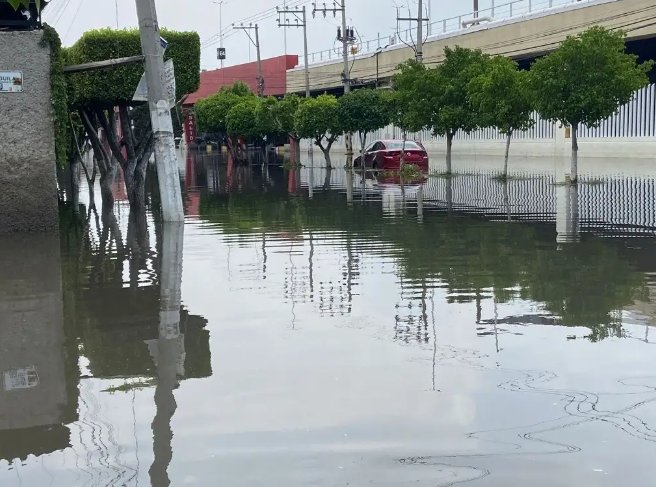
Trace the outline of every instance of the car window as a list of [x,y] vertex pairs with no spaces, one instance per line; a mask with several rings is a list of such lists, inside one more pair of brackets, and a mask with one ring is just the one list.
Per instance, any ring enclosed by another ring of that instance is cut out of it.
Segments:
[[374,149],[374,147],[376,144],[376,142],[372,142],[369,146],[367,146],[364,152],[370,152],[377,149]]
[[383,149],[384,147],[384,145],[380,142],[376,142],[374,145],[373,151],[379,151]]
[[[399,150],[403,150],[403,141],[392,141],[387,144],[388,149]],[[406,141],[405,146],[405,150],[423,150],[423,148],[416,143],[412,141]]]

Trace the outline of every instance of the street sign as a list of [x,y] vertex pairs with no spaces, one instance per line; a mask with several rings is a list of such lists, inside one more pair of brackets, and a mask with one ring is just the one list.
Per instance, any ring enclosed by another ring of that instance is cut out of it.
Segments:
[[[174,64],[171,58],[164,63],[164,77],[163,81],[166,87],[169,105],[170,109],[173,109],[176,103],[176,86]],[[133,97],[133,101],[148,101],[148,88],[145,76],[145,74],[142,76],[137,88]]]
[[0,71],[0,93],[19,93],[23,92],[23,76],[22,72],[18,71]]
[[218,60],[225,60],[226,58],[226,49],[222,47],[218,48],[217,49],[217,56]]

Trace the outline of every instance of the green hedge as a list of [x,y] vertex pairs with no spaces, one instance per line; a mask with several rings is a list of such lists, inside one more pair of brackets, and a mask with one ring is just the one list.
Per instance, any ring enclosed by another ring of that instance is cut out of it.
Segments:
[[62,167],[66,165],[67,161],[67,149],[69,141],[69,117],[66,80],[63,72],[64,62],[64,54],[61,45],[61,41],[55,29],[47,25],[43,25],[43,37],[41,41],[41,47],[50,47],[51,55],[51,66],[50,70],[51,80],[51,99],[53,110],[53,120],[55,135],[55,141],[56,163]]
[[[68,74],[69,98],[72,107],[109,107],[124,103],[130,103],[144,70],[143,64],[136,63],[128,65],[85,73]],[[123,30],[101,29],[86,32],[74,45],[66,50],[66,63],[71,65],[124,57],[141,55],[141,44],[138,30]],[[163,29],[160,34],[169,42],[164,59],[173,59],[175,66],[178,101],[183,95],[196,91],[200,83],[200,38],[196,32],[176,32]]]

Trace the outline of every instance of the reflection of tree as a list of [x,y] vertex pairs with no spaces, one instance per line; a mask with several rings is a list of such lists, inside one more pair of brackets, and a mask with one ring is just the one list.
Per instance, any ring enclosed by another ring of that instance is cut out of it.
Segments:
[[[97,225],[92,219],[89,225],[81,227],[78,232],[63,232],[62,245],[65,253],[63,277],[67,315],[70,328],[67,332],[68,337],[77,337],[79,352],[88,359],[90,372],[97,377],[155,377],[154,365],[145,342],[158,336],[160,305],[161,244],[158,231],[158,249],[150,245],[150,233],[145,215],[130,215],[126,243],[121,239],[122,231],[114,213],[103,215],[104,225]],[[211,375],[209,340],[209,332],[205,329],[207,322],[204,318],[192,315],[181,307],[180,330],[184,338],[184,347],[187,351],[184,365],[185,377],[206,377]]]
[[[404,280],[409,283],[431,283],[437,280],[447,288],[450,301],[470,302],[481,296],[494,295],[500,303],[517,296],[543,303],[549,312],[559,316],[564,324],[591,327],[593,340],[620,332],[611,312],[630,304],[644,288],[643,276],[635,270],[627,251],[615,242],[590,239],[573,246],[557,247],[552,226],[536,224],[509,225],[460,214],[456,217],[443,214],[424,215],[424,225],[417,225],[413,219],[382,219],[376,203],[367,203],[353,212],[344,202],[343,196],[336,191],[315,194],[313,199],[302,201],[279,194],[252,192],[238,194],[205,196],[201,202],[200,217],[219,224],[225,232],[244,238],[257,231],[294,233],[300,235],[312,230],[315,241],[319,240],[318,231],[343,232],[350,237],[381,240],[392,243]],[[390,252],[373,247],[368,252]],[[355,256],[362,255],[356,248]]]

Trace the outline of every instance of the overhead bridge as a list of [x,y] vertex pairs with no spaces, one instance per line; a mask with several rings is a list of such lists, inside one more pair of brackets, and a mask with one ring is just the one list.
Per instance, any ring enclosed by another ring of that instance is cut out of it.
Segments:
[[[444,59],[444,48],[457,46],[479,49],[488,54],[508,56],[516,60],[524,67],[528,67],[531,61],[555,49],[567,36],[576,35],[590,27],[598,25],[611,29],[622,29],[627,35],[627,50],[637,54],[642,59],[656,59],[656,2],[652,0],[565,0],[523,0],[518,0],[480,12],[477,20],[471,16],[461,16],[431,24],[430,34],[424,46],[424,63],[430,66],[437,66]],[[352,86],[359,86],[389,83],[400,64],[414,57],[414,51],[395,35],[396,38],[361,42],[358,54],[349,56],[350,76]],[[310,85],[313,93],[331,92],[340,93],[342,89],[343,65],[342,56],[333,51],[326,51],[314,56],[314,63],[310,61]],[[300,66],[287,72],[287,92],[302,93],[305,89],[304,67]],[[385,47],[390,39],[395,45]]]

